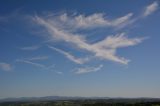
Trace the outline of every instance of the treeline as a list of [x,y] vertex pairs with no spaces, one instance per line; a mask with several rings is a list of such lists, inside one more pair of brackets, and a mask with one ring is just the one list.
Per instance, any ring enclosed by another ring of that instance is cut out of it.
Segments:
[[152,102],[136,103],[111,103],[99,102],[93,101],[85,103],[84,101],[59,101],[57,102],[10,102],[0,103],[0,106],[160,106],[160,102]]
[[157,103],[153,102],[148,102],[144,103],[101,103],[87,104],[82,104],[82,106],[160,106],[160,102],[155,102]]

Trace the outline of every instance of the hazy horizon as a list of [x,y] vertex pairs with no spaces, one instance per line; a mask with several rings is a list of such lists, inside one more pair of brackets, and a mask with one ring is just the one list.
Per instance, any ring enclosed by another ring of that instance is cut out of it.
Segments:
[[0,99],[11,97],[30,97],[59,96],[70,96],[93,97],[147,97],[160,98],[160,61],[160,51],[159,47],[160,43],[160,11],[159,10],[160,0],[135,0],[137,1],[125,0],[118,1],[116,0],[94,0],[78,1],[72,0],[24,0],[1,0],[0,3]]

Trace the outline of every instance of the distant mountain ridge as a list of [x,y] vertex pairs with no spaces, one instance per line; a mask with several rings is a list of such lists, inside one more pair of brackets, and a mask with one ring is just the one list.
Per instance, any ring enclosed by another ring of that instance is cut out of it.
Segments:
[[[58,100],[70,100],[85,99],[97,99],[102,97],[77,97],[79,96],[75,97],[63,96],[46,96],[44,97],[26,97],[12,98],[8,98],[0,99],[0,102],[9,102],[24,101],[43,101]],[[107,99],[107,97],[104,97],[104,99]]]
[[138,101],[136,100],[141,101],[150,101],[148,102],[156,101],[160,101],[160,98],[148,98],[144,97],[136,98],[126,98],[116,97],[118,98],[114,97],[116,98],[106,97],[82,97],[74,96],[76,97],[64,96],[47,96],[43,97],[24,97],[14,98],[10,98],[0,99],[0,102],[23,102],[38,101],[50,101],[65,100],[80,100],[95,99],[105,99],[109,101],[125,101],[123,102],[128,101],[133,101],[135,100]]

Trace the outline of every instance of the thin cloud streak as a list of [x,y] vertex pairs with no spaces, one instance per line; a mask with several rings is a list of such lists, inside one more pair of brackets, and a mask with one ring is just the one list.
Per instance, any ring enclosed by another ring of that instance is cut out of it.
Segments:
[[49,56],[38,56],[36,57],[29,58],[26,60],[34,61],[45,60],[49,59]]
[[36,50],[40,48],[40,46],[34,45],[35,46],[30,46],[19,48],[22,50],[31,51]]
[[18,59],[15,61],[18,62],[29,64],[40,68],[46,68],[44,65],[37,63],[26,60],[22,60]]
[[98,72],[96,71],[102,70],[100,69],[104,66],[102,64],[96,67],[88,67],[80,68],[76,69],[75,74],[84,74],[94,72]]
[[88,58],[77,58],[72,55],[69,53],[60,49],[50,46],[48,46],[49,48],[58,52],[64,55],[70,60],[77,64],[82,64],[88,61],[90,59]]
[[23,59],[16,59],[15,62],[23,63],[31,65],[42,69],[45,70],[51,71],[52,70],[55,68],[55,64],[49,65],[48,66],[46,65],[35,62],[36,61],[44,60],[48,59],[48,56],[38,56],[40,57],[35,57]]

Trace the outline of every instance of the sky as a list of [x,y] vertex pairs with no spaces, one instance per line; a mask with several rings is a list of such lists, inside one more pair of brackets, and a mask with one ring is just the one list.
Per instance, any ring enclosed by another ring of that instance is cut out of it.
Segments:
[[0,3],[0,98],[17,97],[31,97],[54,96],[79,96],[90,97],[94,96],[101,97],[160,97],[160,55],[159,43],[160,39],[160,12],[159,10],[160,0],[138,0],[134,1],[128,0],[75,0],[13,0],[1,0]]

